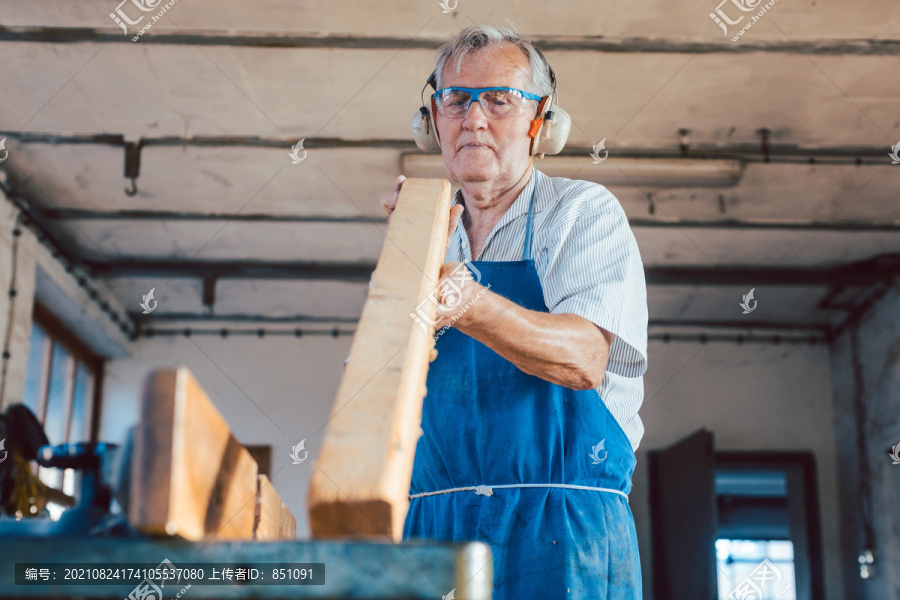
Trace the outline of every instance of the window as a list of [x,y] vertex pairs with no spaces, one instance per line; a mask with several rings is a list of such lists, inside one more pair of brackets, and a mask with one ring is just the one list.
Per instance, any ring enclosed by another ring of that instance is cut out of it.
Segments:
[[[29,349],[25,392],[23,403],[31,409],[40,421],[51,444],[96,441],[96,429],[99,405],[99,392],[103,361],[91,351],[72,334],[41,303],[35,303]],[[67,469],[63,475],[56,469],[39,468],[38,475],[43,482],[70,495],[74,495],[74,480],[72,471]]]
[[805,453],[746,453],[720,452],[716,454],[714,483],[718,528],[715,542],[719,599],[733,598],[736,590],[744,589],[758,591],[760,600],[807,600],[821,597],[821,553],[813,457]]
[[716,542],[718,573],[718,591],[720,600],[728,600],[735,597],[733,593],[744,581],[748,590],[761,591],[761,595],[749,595],[764,600],[797,600],[794,572],[793,545],[790,540],[737,540],[720,538]]

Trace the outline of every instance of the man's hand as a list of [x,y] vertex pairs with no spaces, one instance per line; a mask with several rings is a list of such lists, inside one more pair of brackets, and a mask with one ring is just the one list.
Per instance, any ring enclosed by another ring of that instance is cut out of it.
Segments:
[[[391,218],[397,202],[402,184],[407,178],[403,175],[399,175],[395,181],[395,188],[393,192],[385,195],[381,199],[381,204],[385,210],[388,216],[387,221],[389,227]],[[464,210],[464,206],[461,203],[451,208],[447,239],[444,248],[444,255],[445,257],[449,249],[450,239],[458,226],[459,220]]]
[[439,302],[436,315],[438,320],[435,326],[435,332],[448,325],[461,326],[472,320],[473,316],[472,312],[478,300],[487,293],[488,289],[475,282],[471,272],[463,262],[450,262],[442,265],[438,287],[438,296]]
[[381,204],[385,210],[388,216],[387,221],[388,226],[390,225],[391,217],[397,202],[402,184],[407,178],[404,175],[400,175],[396,178],[394,191],[386,195],[381,198]]
[[[442,265],[440,272],[436,332],[449,324],[484,344],[517,366],[522,371],[568,388],[579,390],[592,389],[599,386],[604,375],[610,349],[616,335],[573,313],[553,314],[526,309],[474,281],[471,272],[463,263],[451,262]],[[380,200],[387,214],[389,225],[405,176],[401,175],[395,181],[395,190]],[[464,211],[461,203],[451,209],[446,249]]]

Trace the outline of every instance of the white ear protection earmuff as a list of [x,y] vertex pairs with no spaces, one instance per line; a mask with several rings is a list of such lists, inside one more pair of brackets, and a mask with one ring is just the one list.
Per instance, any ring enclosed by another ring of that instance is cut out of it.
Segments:
[[[557,93],[556,75],[541,52],[536,50],[548,67],[552,86],[551,95],[544,97],[539,104],[536,118],[532,120],[529,136],[532,138],[530,150],[530,155],[542,158],[545,154],[556,155],[563,149],[571,129],[571,117],[556,104]],[[424,152],[439,152],[441,148],[433,117],[436,106],[432,95],[430,107],[426,107],[424,99],[423,104],[412,118],[412,133],[417,146]],[[432,72],[423,88],[423,93],[428,84],[436,91],[436,72]]]
[[[441,150],[439,140],[433,118],[433,112],[436,108],[433,97],[431,99],[431,111],[426,106],[423,97],[423,104],[420,108],[414,115],[412,121],[412,131],[415,142],[420,149],[425,152],[438,152]],[[422,91],[430,84],[436,92],[436,70],[429,77]]]

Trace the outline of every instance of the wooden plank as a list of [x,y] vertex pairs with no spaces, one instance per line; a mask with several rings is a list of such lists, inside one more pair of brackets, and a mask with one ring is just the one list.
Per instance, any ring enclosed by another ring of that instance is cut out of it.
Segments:
[[296,540],[297,535],[297,520],[282,500],[281,507],[281,524],[279,532],[279,540]]
[[[319,455],[312,477],[308,499],[310,526],[313,537],[355,536],[386,536],[400,542],[406,513],[416,444],[421,432],[421,413],[428,363],[434,344],[432,326],[421,327],[410,317],[436,287],[444,254],[449,218],[450,186],[447,180],[410,178],[404,182],[356,332]],[[433,320],[437,307],[426,302],[427,315]]]
[[275,540],[280,539],[281,521],[281,514],[283,502],[266,475],[258,475],[257,509],[254,539],[262,541]]
[[254,539],[261,541],[282,540],[296,540],[296,520],[275,489],[268,477],[264,475],[258,475],[257,507],[254,534]]
[[139,422],[136,428],[131,478],[132,489],[129,516],[131,523],[143,533],[176,535],[189,540],[207,540],[213,537],[219,540],[252,539],[257,488],[257,466],[247,450],[235,439],[223,418],[187,368],[178,368],[156,370],[146,381]]

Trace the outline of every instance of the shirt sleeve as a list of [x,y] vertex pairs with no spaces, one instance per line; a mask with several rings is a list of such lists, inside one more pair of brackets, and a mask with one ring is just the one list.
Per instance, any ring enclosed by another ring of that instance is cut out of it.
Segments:
[[576,197],[561,199],[560,204],[563,208],[553,217],[546,244],[542,251],[545,264],[543,281],[545,301],[552,314],[572,313],[584,317],[616,336],[609,353],[607,371],[628,378],[641,377],[647,368],[647,336],[648,314],[645,275],[636,240],[630,228],[625,214],[618,202],[606,188],[594,184],[589,188],[581,187]]

